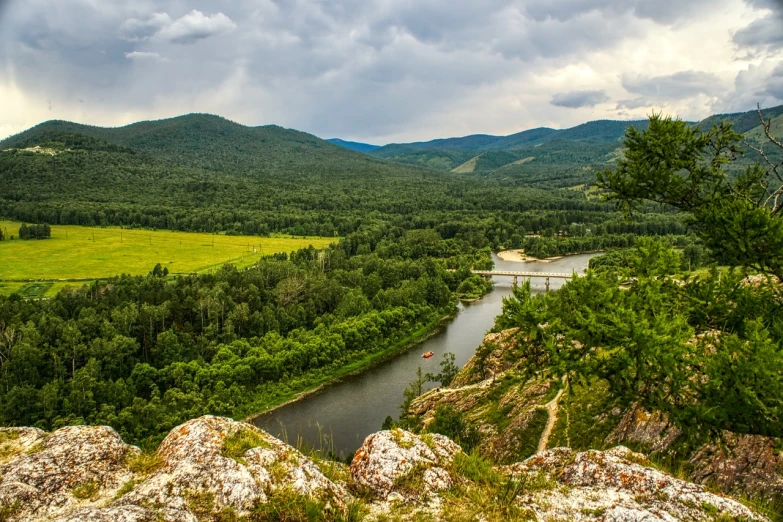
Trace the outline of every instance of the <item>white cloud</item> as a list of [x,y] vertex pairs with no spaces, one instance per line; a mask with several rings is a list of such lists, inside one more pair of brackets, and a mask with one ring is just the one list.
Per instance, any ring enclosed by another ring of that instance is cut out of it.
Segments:
[[180,44],[189,44],[208,37],[221,33],[234,30],[237,26],[231,19],[222,13],[218,13],[213,15],[206,15],[200,11],[194,10],[168,25],[162,27],[156,35],[157,38]]
[[156,52],[151,52],[134,51],[125,53],[125,57],[130,60],[139,61],[164,61],[160,54]]
[[168,13],[155,13],[145,20],[134,18],[127,19],[120,25],[120,38],[133,42],[147,40],[163,41],[181,44],[190,44],[217,34],[234,30],[237,26],[230,18],[221,12],[211,15],[206,15],[200,11],[195,9],[174,21]]

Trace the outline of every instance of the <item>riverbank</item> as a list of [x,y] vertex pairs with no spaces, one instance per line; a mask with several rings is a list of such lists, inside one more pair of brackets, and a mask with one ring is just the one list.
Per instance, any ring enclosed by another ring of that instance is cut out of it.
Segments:
[[255,413],[235,416],[235,418],[244,417],[244,422],[254,423],[255,419],[291,404],[316,394],[331,386],[338,384],[342,379],[362,373],[383,362],[404,353],[438,333],[459,313],[455,312],[434,320],[426,324],[401,340],[378,352],[367,355],[363,358],[336,369],[327,375],[317,377],[299,390],[291,391],[273,399],[249,409]]
[[523,249],[513,249],[511,250],[498,251],[496,255],[504,261],[515,262],[529,262],[548,263],[560,260],[566,257],[585,254],[590,254],[601,253],[604,251],[600,250],[577,252],[559,256],[555,256],[541,259],[526,255]]

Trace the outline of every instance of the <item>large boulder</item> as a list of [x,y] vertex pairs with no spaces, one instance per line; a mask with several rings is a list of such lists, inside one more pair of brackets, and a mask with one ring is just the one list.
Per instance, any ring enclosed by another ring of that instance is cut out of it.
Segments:
[[[344,488],[327,479],[313,462],[294,449],[254,426],[220,417],[206,416],[190,421],[172,430],[157,451],[162,465],[144,481],[120,499],[120,505],[162,505],[181,511],[193,511],[193,502],[210,503],[205,509],[216,513],[228,507],[240,515],[246,515],[254,506],[265,502],[279,490],[289,488],[301,495],[323,498],[335,509],[343,509],[350,496]],[[240,435],[255,442],[244,453],[233,458],[223,454],[227,439]]]
[[566,448],[557,448],[540,453],[522,462],[503,468],[504,472],[516,477],[542,477],[551,482],[551,486],[521,495],[518,502],[534,511],[539,520],[594,520],[623,522],[628,521],[702,521],[713,520],[719,515],[741,520],[767,520],[742,504],[727,497],[707,491],[704,487],[678,479],[646,465],[646,457],[621,446],[606,451],[587,451],[578,453]]
[[242,517],[280,493],[290,500],[291,494],[319,498],[328,510],[343,511],[351,497],[344,487],[329,480],[315,463],[293,448],[251,425],[220,417],[206,416],[188,422],[172,430],[150,462],[140,466],[140,450],[124,443],[112,428],[77,426],[60,429],[48,436],[40,430],[6,429],[0,431],[0,451],[5,463],[0,466],[0,508],[4,509],[8,520],[55,520],[59,522],[91,521],[96,522],[194,522],[229,512]]
[[393,429],[372,434],[367,437],[361,447],[356,451],[350,470],[356,484],[371,491],[374,495],[382,499],[388,498],[393,492],[409,499],[420,499],[432,496],[441,490],[450,488],[453,482],[449,469],[456,454],[461,451],[460,447],[448,438],[437,434],[416,435],[400,429]]
[[133,474],[126,465],[127,458],[139,452],[137,448],[127,445],[113,429],[103,426],[70,426],[57,430],[47,437],[40,430],[2,431],[7,436],[19,435],[11,442],[24,449],[0,467],[0,505],[5,505],[16,519],[24,520],[44,517],[62,513],[78,505],[95,503],[100,499],[115,494],[121,486],[132,478]]

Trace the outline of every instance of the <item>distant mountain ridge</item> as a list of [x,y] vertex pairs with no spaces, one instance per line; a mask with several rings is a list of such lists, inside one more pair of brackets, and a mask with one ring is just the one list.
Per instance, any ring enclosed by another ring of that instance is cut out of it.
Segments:
[[325,141],[344,148],[355,151],[360,152],[370,152],[376,149],[380,148],[380,146],[371,144],[343,140],[338,138],[333,138],[325,140]]
[[[515,184],[549,188],[579,187],[592,182],[596,171],[612,165],[621,155],[623,136],[629,127],[646,128],[647,120],[626,121],[596,120],[565,129],[533,128],[506,136],[479,134],[420,142],[391,144],[381,146],[333,138],[325,141],[311,134],[274,125],[250,127],[213,115],[196,113],[160,120],[139,122],[121,127],[107,128],[56,120],[45,122],[0,142],[0,149],[31,147],[51,142],[83,149],[139,153],[179,166],[289,182],[300,177],[304,172],[347,178],[366,176],[371,173],[406,177],[420,167],[430,169],[425,175],[429,177],[447,173],[478,175]],[[763,134],[756,110],[743,113],[716,115],[694,124],[705,127],[724,119],[757,143]],[[764,109],[765,118],[773,118],[775,132],[782,127],[783,106]]]
[[[594,176],[594,171],[610,165],[620,157],[623,136],[631,125],[641,130],[648,128],[648,120],[596,120],[565,129],[554,129],[545,127],[530,129],[506,136],[479,134],[407,143],[392,143],[366,152],[371,155],[400,163],[466,174],[478,174],[517,180],[521,183],[543,186],[578,186],[587,182]],[[699,122],[688,123],[708,127],[722,120],[732,123],[736,131],[751,137],[761,128],[757,111],[749,111],[742,113],[723,114],[711,116]],[[783,116],[783,106],[764,109],[765,118],[775,120]],[[780,125],[773,125],[774,130]]]

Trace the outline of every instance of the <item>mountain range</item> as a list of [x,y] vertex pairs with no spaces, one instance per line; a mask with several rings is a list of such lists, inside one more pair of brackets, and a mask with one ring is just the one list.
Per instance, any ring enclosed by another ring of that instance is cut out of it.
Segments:
[[[480,173],[514,177],[533,183],[539,183],[559,167],[570,167],[575,170],[600,168],[615,161],[619,156],[622,139],[627,129],[631,126],[641,130],[647,128],[647,120],[627,121],[599,120],[560,130],[544,127],[527,130],[506,136],[480,134],[418,142],[389,144],[381,147],[369,146],[363,150],[361,144],[352,141],[350,148],[402,163],[461,173]],[[740,113],[713,115],[700,122],[689,122],[705,129],[722,120],[732,123],[736,131],[760,138],[761,128],[757,110]],[[773,128],[778,129],[783,113],[783,106],[764,109],[764,118],[773,119]],[[340,140],[331,140],[336,144],[344,146]],[[568,183],[574,180],[568,176]]]

